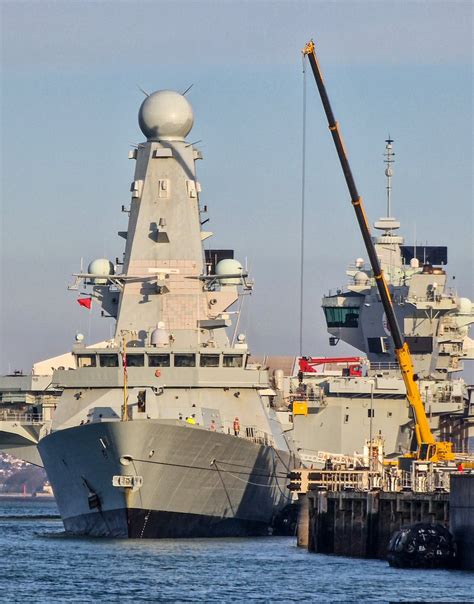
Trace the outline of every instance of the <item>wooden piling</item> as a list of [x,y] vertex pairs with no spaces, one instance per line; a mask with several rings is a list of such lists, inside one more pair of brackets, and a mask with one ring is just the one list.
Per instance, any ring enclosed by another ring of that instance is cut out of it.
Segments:
[[299,504],[298,512],[297,533],[297,543],[298,547],[308,548],[309,542],[309,502],[307,494],[298,494]]

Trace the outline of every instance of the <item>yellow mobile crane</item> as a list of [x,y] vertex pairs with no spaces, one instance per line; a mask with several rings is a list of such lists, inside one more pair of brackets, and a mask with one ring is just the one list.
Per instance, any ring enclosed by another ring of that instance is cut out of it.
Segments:
[[307,56],[315,79],[339,159],[369,258],[375,280],[382,302],[394,344],[396,357],[399,363],[406,389],[408,401],[413,411],[415,420],[415,431],[417,443],[417,451],[406,456],[421,460],[434,462],[445,461],[451,461],[455,459],[451,442],[436,441],[430,428],[418,386],[408,345],[405,341],[397,321],[387,283],[380,265],[372,239],[362,200],[357,190],[343,142],[338,123],[334,117],[323,79],[321,70],[316,56],[314,42],[311,40],[302,51],[304,56]]

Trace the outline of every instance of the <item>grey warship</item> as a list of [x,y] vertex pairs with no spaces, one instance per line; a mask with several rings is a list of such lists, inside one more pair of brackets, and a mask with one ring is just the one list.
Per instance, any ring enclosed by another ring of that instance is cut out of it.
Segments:
[[229,250],[204,251],[202,242],[213,234],[202,229],[201,187],[196,177],[195,164],[202,152],[185,140],[193,125],[193,111],[186,97],[173,91],[164,90],[148,95],[139,109],[139,125],[147,140],[131,151],[129,159],[136,160],[127,231],[119,233],[126,241],[123,263],[116,266],[105,258],[91,262],[87,272],[77,273],[74,286],[88,303],[100,304],[105,314],[117,320],[114,338],[88,349],[79,335],[72,351],[73,367],[54,370],[52,382],[60,393],[52,420],[40,437],[38,448],[68,534],[140,538],[241,536],[266,534],[275,515],[290,500],[285,485],[292,457],[270,400],[268,371],[249,365],[246,337],[235,332],[230,341],[226,331],[234,314],[228,309],[252,287],[246,271]]

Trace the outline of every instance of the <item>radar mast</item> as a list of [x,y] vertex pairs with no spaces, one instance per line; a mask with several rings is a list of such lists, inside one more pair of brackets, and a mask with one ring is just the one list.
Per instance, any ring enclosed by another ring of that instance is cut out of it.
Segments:
[[384,162],[387,166],[385,170],[385,175],[387,179],[387,183],[386,187],[387,193],[387,212],[386,216],[391,218],[391,198],[392,188],[391,181],[393,174],[392,164],[395,162],[393,158],[395,155],[392,144],[394,142],[391,138],[389,133],[388,139],[386,139],[386,145],[384,154],[385,158]]

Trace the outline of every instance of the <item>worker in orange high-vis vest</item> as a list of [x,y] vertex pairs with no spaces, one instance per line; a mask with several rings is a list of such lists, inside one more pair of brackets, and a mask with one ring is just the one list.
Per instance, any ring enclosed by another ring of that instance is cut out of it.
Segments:
[[240,430],[240,422],[238,417],[235,417],[233,424],[234,435],[237,436],[239,436]]

